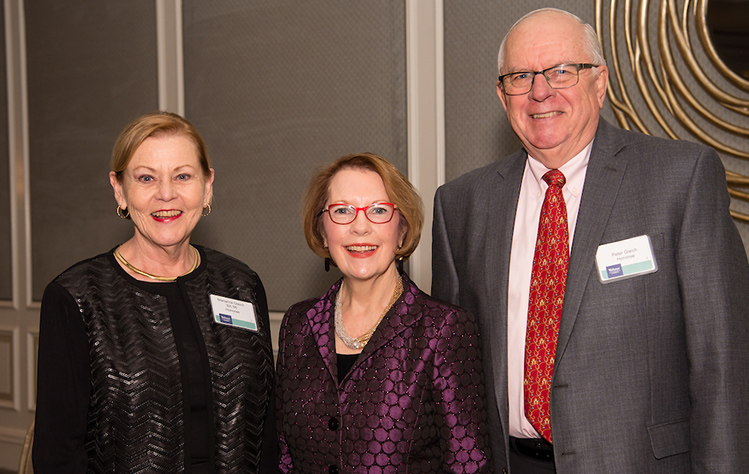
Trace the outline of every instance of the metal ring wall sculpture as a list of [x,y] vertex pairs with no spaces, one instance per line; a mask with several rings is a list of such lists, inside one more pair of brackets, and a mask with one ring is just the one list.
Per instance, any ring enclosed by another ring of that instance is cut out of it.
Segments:
[[[736,199],[749,202],[749,176],[728,170],[730,163],[740,164],[749,159],[749,80],[730,70],[719,57],[711,41],[706,21],[708,0],[596,0],[596,26],[610,70],[608,95],[620,127],[628,129],[635,128],[644,133],[700,141],[714,148],[723,156],[732,157],[725,161],[729,194]],[[731,213],[735,219],[749,223],[749,214],[732,209]]]

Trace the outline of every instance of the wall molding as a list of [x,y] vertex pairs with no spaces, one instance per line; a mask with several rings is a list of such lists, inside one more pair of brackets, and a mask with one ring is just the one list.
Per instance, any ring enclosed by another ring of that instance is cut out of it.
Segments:
[[17,429],[0,426],[0,443],[5,443],[17,445],[23,445],[25,439],[26,431],[24,430]]
[[159,110],[169,111],[185,116],[184,80],[183,32],[182,9],[182,0],[157,0],[156,5],[158,76],[158,84]]
[[26,360],[27,386],[27,407],[29,411],[35,411],[37,394],[36,391],[36,383],[38,347],[39,333],[38,329],[29,329],[26,335]]
[[442,1],[428,2],[408,0],[406,4],[406,35],[408,140],[408,178],[419,192],[424,202],[424,225],[419,246],[409,259],[409,277],[424,291],[429,292],[431,285],[431,232],[433,213],[433,197],[437,189],[445,180],[444,59],[444,6]]
[[[20,396],[20,353],[19,328],[15,327],[0,326],[0,347],[6,344],[8,345],[9,365],[9,372],[5,381],[9,385],[8,392],[0,392],[0,407],[14,410],[20,413],[20,406],[19,402]],[[0,376],[6,375],[2,369]]]

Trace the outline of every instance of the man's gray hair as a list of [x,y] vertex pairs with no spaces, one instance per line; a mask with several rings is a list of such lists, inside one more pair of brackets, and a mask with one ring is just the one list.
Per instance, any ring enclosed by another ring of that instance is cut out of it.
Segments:
[[595,30],[591,25],[586,23],[575,15],[567,11],[555,8],[541,8],[528,13],[515,22],[503,39],[498,54],[498,74],[502,75],[503,73],[505,46],[508,37],[517,26],[526,20],[532,17],[542,13],[552,12],[561,14],[566,16],[580,24],[583,28],[584,42],[584,48],[590,59],[591,63],[598,65],[604,65],[606,64],[602,48]]

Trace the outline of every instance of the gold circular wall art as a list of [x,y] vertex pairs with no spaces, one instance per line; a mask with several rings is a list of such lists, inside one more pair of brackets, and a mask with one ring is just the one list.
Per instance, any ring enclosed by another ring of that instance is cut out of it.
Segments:
[[708,0],[596,0],[596,26],[610,70],[608,95],[615,115],[622,129],[635,129],[648,134],[702,142],[714,148],[722,155],[725,166],[729,193],[734,199],[731,212],[735,219],[749,223],[749,213],[742,211],[749,202],[749,144],[749,74],[739,73],[726,65],[717,52],[708,25]]

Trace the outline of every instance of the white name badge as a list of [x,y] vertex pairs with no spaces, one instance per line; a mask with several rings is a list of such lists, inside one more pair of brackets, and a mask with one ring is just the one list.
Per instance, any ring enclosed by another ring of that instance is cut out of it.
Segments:
[[252,303],[221,296],[211,294],[210,297],[212,308],[214,321],[221,324],[257,331],[258,329],[255,307]]
[[653,254],[652,245],[648,234],[599,246],[596,255],[596,261],[601,282],[607,283],[650,273],[657,272],[657,263]]

